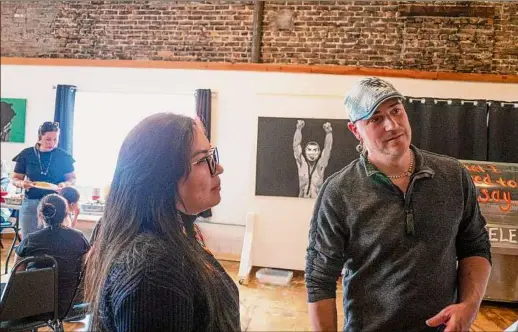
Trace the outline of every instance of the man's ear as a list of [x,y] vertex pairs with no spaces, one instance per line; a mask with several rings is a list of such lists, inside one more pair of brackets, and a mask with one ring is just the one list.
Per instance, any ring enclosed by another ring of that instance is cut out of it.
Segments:
[[348,129],[352,132],[357,139],[357,140],[361,141],[361,137],[360,135],[357,127],[356,124],[351,121],[350,120],[347,124]]

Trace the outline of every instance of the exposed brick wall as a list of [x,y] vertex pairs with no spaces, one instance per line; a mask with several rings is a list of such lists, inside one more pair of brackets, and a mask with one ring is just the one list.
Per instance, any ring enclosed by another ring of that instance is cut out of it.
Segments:
[[[25,13],[25,30],[44,30],[45,35],[53,34],[52,43],[58,47],[38,47],[30,38],[19,40],[26,34],[21,23],[14,23],[22,19],[13,18],[13,11],[20,10],[17,0],[2,2],[2,55],[71,58],[117,59],[141,59],[187,61],[208,61],[247,62],[250,55],[250,43],[252,36],[252,25],[253,3],[249,1],[205,2],[161,1],[53,1],[52,16],[47,11],[47,7],[35,2],[25,2],[24,7],[29,7]],[[47,26],[33,26],[32,20],[46,20]]]
[[54,37],[54,29],[53,24],[59,11],[59,6],[57,6],[55,1],[40,1],[36,2],[20,1],[0,1],[1,21],[1,40],[0,47],[2,56],[7,55],[32,57],[45,56],[60,48],[60,45]]
[[499,8],[495,17],[495,35],[494,42],[492,70],[499,73],[518,74],[518,4],[505,3]]
[[[384,1],[372,5],[373,1],[354,2],[350,1],[269,1],[265,8],[265,26],[263,36],[263,62],[276,62],[294,63],[317,64],[352,65],[376,67],[399,67],[401,46],[396,42],[401,39],[401,30],[395,16],[397,12],[397,5]],[[293,12],[293,30],[278,29],[275,19],[277,13],[285,9]]]
[[[371,1],[269,1],[265,9],[265,31],[263,37],[263,62],[350,65],[385,68],[414,69],[433,71],[444,71],[517,74],[518,56],[518,4],[481,2],[449,2]],[[293,12],[293,28],[289,30],[278,29],[275,19],[278,12],[286,9]],[[416,12],[409,9],[416,6],[420,6]]]
[[[322,64],[437,71],[518,74],[518,3],[494,1],[432,1],[272,1],[265,2],[262,48],[262,62],[271,63]],[[253,1],[205,1],[191,2],[160,0],[156,1],[139,1],[105,0],[35,1],[1,0],[2,27],[1,54],[7,56],[111,59],[149,59],[153,60],[249,62],[251,57]],[[278,26],[279,13],[292,15],[292,25],[286,29]]]
[[495,30],[490,18],[470,17],[421,17],[407,17],[402,19],[401,52],[402,65],[410,69],[443,70],[463,72],[492,72]]

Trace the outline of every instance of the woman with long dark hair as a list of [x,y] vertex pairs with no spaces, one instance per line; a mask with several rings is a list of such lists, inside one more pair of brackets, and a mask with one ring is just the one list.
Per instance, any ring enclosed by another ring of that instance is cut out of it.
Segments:
[[196,239],[191,217],[218,204],[220,200],[220,175],[224,170],[218,162],[217,150],[207,140],[201,122],[188,117],[169,113],[159,113],[144,119],[128,134],[121,147],[113,179],[102,219],[102,225],[87,262],[86,285],[86,300],[91,304],[92,320],[91,330],[120,331],[240,331],[238,288],[217,261]]

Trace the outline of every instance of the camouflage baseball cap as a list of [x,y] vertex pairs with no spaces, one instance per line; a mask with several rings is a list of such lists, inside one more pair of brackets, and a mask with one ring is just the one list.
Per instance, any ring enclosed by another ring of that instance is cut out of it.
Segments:
[[376,110],[383,102],[392,98],[405,98],[388,82],[376,77],[370,77],[362,79],[355,83],[351,89],[348,92],[345,99],[345,106],[348,112],[350,121],[354,122],[361,120],[370,118]]

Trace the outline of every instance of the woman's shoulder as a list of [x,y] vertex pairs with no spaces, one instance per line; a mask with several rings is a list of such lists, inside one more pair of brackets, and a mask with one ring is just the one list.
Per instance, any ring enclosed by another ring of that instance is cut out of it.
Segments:
[[73,158],[71,154],[67,151],[61,148],[57,147],[53,150],[55,154],[61,157]]
[[60,230],[66,234],[68,236],[74,239],[82,240],[85,239],[84,234],[82,231],[69,227],[62,227]]
[[165,241],[154,235],[150,234],[140,234],[132,241],[127,249],[119,257],[114,264],[115,269],[138,276],[140,280],[150,280],[166,287],[174,285],[189,283],[191,279],[191,270],[186,265],[186,259],[171,249]]
[[34,147],[29,147],[24,149],[17,154],[17,155],[11,160],[16,162],[23,158],[29,158],[32,156],[34,156]]
[[130,298],[138,298],[143,294],[160,297],[166,296],[172,299],[191,299],[195,297],[197,287],[194,284],[194,279],[190,273],[189,270],[180,265],[180,261],[171,257],[168,253],[164,251],[163,245],[160,240],[153,236],[139,235],[113,264],[108,274],[105,285],[104,290],[113,303],[121,303]]

